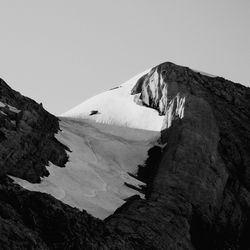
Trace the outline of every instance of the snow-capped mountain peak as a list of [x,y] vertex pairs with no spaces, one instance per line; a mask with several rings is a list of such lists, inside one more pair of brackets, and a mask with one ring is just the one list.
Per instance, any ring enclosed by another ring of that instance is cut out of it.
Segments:
[[115,88],[113,88],[107,91],[97,95],[89,99],[72,109],[62,114],[61,116],[64,117],[79,119],[88,119],[93,120],[99,123],[109,124],[126,127],[148,130],[156,131],[160,131],[162,126],[163,120],[163,116],[160,116],[156,110],[140,105],[135,102],[137,95],[132,95],[131,91],[139,79],[144,75],[148,73],[152,69],[149,69],[134,77],[128,81]]

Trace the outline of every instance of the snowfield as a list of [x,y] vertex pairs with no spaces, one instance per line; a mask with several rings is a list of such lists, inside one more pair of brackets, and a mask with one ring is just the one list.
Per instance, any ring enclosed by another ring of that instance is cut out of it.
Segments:
[[143,164],[147,158],[147,152],[151,147],[157,143],[163,122],[164,116],[159,116],[158,112],[152,109],[138,105],[134,102],[135,96],[130,95],[131,90],[141,76],[149,71],[146,71],[118,87],[105,92],[90,99],[62,115],[60,123],[61,132],[57,134],[57,139],[70,148],[72,152],[68,152],[69,160],[64,169],[51,164],[48,168],[50,175],[42,179],[41,183],[37,184],[33,184],[18,178],[12,177],[16,182],[28,190],[48,193],[67,204],[73,207],[86,210],[94,216],[102,219],[107,217],[123,204],[125,199],[135,194],[141,194],[137,191],[125,185],[126,182],[137,187],[144,184],[132,177],[128,173],[136,174],[138,169],[138,165]]
[[84,120],[79,121],[63,118],[60,124],[62,131],[58,134],[57,139],[67,146],[73,151],[69,153],[69,161],[64,169],[51,164],[48,168],[50,175],[42,179],[41,184],[34,184],[18,178],[12,177],[16,182],[28,190],[44,192],[50,194],[56,198],[73,207],[86,210],[93,215],[102,219],[108,216],[124,203],[124,199],[139,193],[123,184],[126,182],[138,187],[142,183],[129,175],[128,172],[136,174],[138,165],[143,163],[146,159],[148,149],[154,145],[159,136],[159,132],[134,129],[109,125],[101,124],[92,121]]
[[[60,116],[81,119],[90,119],[100,123],[110,124],[115,125],[154,131],[160,131],[162,126],[164,117],[159,115],[157,111],[153,109],[138,105],[133,101],[138,95],[130,95],[131,91],[134,86],[139,78],[151,70],[147,70],[131,79],[123,84],[117,87],[112,89],[93,97],[72,109],[65,113]],[[98,114],[91,115],[91,111],[98,111]]]

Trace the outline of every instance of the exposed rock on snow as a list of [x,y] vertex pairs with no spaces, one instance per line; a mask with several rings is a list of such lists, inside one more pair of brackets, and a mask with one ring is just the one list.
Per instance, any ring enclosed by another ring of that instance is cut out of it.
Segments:
[[92,110],[89,115],[91,116],[94,115],[99,114],[98,110]]

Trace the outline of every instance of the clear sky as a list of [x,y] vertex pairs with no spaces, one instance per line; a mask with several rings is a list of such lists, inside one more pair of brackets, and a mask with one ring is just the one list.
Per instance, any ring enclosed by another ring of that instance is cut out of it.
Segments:
[[13,88],[43,104],[47,110],[57,115],[71,108],[92,96],[117,85],[137,74],[164,61],[169,61],[220,76],[250,86],[250,0],[131,0],[21,0],[0,0],[0,76]]

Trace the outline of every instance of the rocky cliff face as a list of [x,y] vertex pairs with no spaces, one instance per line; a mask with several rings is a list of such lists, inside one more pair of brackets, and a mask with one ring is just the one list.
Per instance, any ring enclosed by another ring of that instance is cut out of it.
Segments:
[[[162,149],[153,149],[147,162],[148,166],[145,170],[139,169],[139,178],[143,178],[148,183],[146,200],[136,196],[131,198],[111,216],[103,221],[97,220],[83,211],[71,208],[48,195],[24,190],[10,181],[4,174],[13,174],[36,182],[38,178],[31,178],[25,173],[36,170],[36,177],[43,176],[44,172],[33,166],[44,166],[46,161],[51,160],[61,166],[65,161],[65,148],[53,138],[58,128],[57,120],[29,99],[25,99],[4,84],[0,88],[9,91],[1,101],[21,110],[36,114],[30,123],[26,114],[14,119],[21,112],[13,114],[4,105],[4,119],[1,126],[1,146],[8,142],[10,148],[1,147],[0,152],[4,163],[0,183],[0,246],[4,249],[36,249],[177,249],[250,249],[250,215],[250,89],[218,77],[210,77],[171,63],[164,63],[154,68],[140,79],[132,91],[132,94],[139,94],[138,103],[158,110],[160,114],[165,116],[161,138],[162,143],[167,145]],[[45,141],[40,146],[39,154],[28,154],[33,146],[34,134],[41,132]],[[6,156],[6,152],[12,152],[12,143],[16,148],[15,153]],[[18,164],[22,158],[27,159],[27,164]],[[43,127],[45,116],[50,125]],[[25,136],[23,140],[19,139],[12,140],[20,135]],[[23,151],[22,143],[27,143],[26,151]],[[32,128],[25,130],[26,125]],[[15,159],[16,155],[22,155]]]
[[[249,206],[250,202],[249,183],[250,156],[249,152],[250,140],[250,89],[218,77],[213,78],[196,73],[189,69],[169,63],[164,63],[155,68],[141,79],[133,89],[133,93],[141,93],[140,97],[143,104],[154,107],[162,114],[166,114],[166,128],[162,132],[162,141],[167,143],[155,178],[150,200],[160,199],[175,200],[174,207],[185,207],[185,215],[178,213],[176,214],[170,211],[172,224],[166,227],[166,231],[171,232],[171,228],[176,228],[186,236],[186,246],[191,242],[193,247],[204,249],[244,248],[242,243],[247,240],[243,234],[249,230]],[[173,244],[183,243],[185,238],[179,237],[174,239]],[[187,227],[178,225],[178,219],[181,215]],[[166,206],[165,210],[172,210]]]
[[43,107],[32,100],[11,89],[1,78],[0,81],[0,160],[0,177],[7,174],[19,177],[35,183],[40,181],[40,177],[47,176],[48,172],[45,167],[48,163],[50,161],[59,166],[64,166],[68,159],[65,151],[66,147],[64,146],[55,139],[54,135],[59,129],[58,119],[43,109]]

